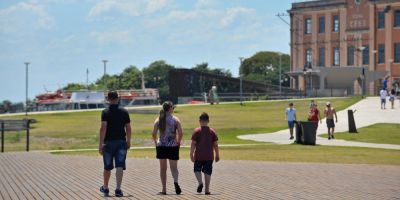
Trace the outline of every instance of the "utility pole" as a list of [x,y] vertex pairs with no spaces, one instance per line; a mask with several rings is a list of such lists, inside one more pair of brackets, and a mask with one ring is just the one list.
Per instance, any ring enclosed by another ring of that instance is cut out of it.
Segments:
[[281,58],[282,54],[280,52],[279,54],[280,61],[279,64],[279,95],[280,99],[282,97],[281,84],[282,86],[281,71]]
[[89,90],[89,70],[87,67],[86,74],[86,82],[87,90]]
[[243,106],[243,100],[242,95],[243,91],[242,86],[242,70],[241,70],[243,62],[244,57],[239,57],[240,63],[239,69],[240,85],[240,105]]
[[29,62],[25,62],[26,68],[26,92],[25,107],[25,115],[27,119],[28,107],[28,65],[30,64]]
[[107,88],[106,73],[106,63],[109,61],[107,60],[102,60],[102,61],[104,64],[104,73],[103,77],[104,81],[103,79],[104,83],[104,89],[106,92]]

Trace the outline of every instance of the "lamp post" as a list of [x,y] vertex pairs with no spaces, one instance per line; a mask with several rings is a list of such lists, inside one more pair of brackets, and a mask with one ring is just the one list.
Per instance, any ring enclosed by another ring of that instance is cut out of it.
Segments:
[[[306,81],[306,75],[310,74],[310,83],[311,89],[313,89],[311,73],[312,73],[312,65],[311,67],[310,63],[308,63],[304,65],[303,73],[304,75],[304,84],[305,96],[307,96],[306,92],[307,88]],[[311,93],[312,95],[312,92]]]
[[23,63],[26,65],[26,92],[25,107],[25,115],[27,119],[28,107],[28,66],[30,63],[28,62]]
[[[376,55],[378,51],[376,50],[372,50],[373,56],[373,71],[376,71]],[[376,94],[375,90],[376,92],[375,87],[376,89],[375,73],[371,73],[373,74],[373,79],[372,79],[374,82],[374,86],[373,93],[374,95]]]
[[242,86],[242,70],[241,70],[243,62],[244,57],[239,57],[240,63],[239,71],[240,83],[240,104],[242,107],[243,103],[242,96],[243,91]]
[[278,53],[280,59],[279,66],[279,97],[282,98],[282,94],[281,87],[282,83],[281,72],[282,58],[282,53]]
[[357,49],[359,49],[361,55],[360,58],[360,65],[362,68],[362,73],[361,77],[362,85],[361,84],[362,89],[361,89],[362,91],[361,92],[362,98],[364,98],[365,82],[365,70],[363,66],[362,67],[363,63],[363,51],[364,51],[366,47],[362,46],[361,46]]
[[103,77],[105,92],[107,90],[107,86],[106,75],[106,62],[107,64],[108,60],[102,60],[102,61],[104,64],[104,73]]

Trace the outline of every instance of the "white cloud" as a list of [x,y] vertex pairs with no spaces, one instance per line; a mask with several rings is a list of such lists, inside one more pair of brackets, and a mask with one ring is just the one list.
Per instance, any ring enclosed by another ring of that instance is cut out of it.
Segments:
[[118,12],[124,15],[133,16],[139,16],[147,14],[151,14],[156,12],[165,8],[170,4],[171,0],[137,0],[133,1],[127,0],[103,0],[95,5],[88,14],[89,18],[94,18],[102,15],[105,13],[113,11]]
[[198,8],[211,7],[215,5],[216,4],[216,0],[197,0],[196,5],[194,5]]
[[256,11],[253,9],[246,8],[240,7],[233,7],[235,8],[230,8],[225,11],[224,16],[220,21],[221,26],[225,27],[231,25],[238,17],[243,16],[241,17],[250,16],[256,14]]
[[[40,29],[47,29],[51,27],[54,23],[54,18],[47,13],[46,7],[42,5],[35,2],[21,2],[19,3],[4,9],[0,10],[0,32],[7,32],[22,31],[18,29],[20,29],[24,26],[31,25],[35,26]],[[35,18],[30,18],[32,14]],[[29,20],[33,20],[33,22]]]
[[133,42],[133,35],[129,32],[131,31],[125,30],[127,31],[108,31],[100,32],[94,31],[90,33],[90,37],[92,37],[96,40],[98,44],[102,45],[113,44],[120,44],[125,45]]

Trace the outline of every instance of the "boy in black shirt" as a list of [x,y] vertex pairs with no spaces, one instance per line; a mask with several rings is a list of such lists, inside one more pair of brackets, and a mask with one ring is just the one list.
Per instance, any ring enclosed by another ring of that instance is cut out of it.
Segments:
[[121,187],[123,172],[126,168],[125,160],[126,160],[127,151],[130,147],[131,132],[130,119],[128,112],[124,109],[118,107],[118,95],[114,90],[108,93],[109,108],[103,110],[101,118],[100,138],[99,149],[99,153],[103,155],[104,169],[103,175],[104,183],[99,190],[107,196],[109,194],[108,183],[111,175],[111,171],[114,167],[113,162],[115,159],[116,174],[116,178],[117,186],[115,190],[115,195],[119,197],[123,196],[123,191],[122,193]]

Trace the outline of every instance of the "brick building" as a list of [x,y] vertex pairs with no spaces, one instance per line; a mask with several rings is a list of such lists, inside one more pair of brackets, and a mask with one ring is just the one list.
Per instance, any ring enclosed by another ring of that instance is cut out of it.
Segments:
[[400,0],[319,0],[294,3],[289,11],[291,27],[291,69],[289,74],[292,78],[291,84],[292,88],[304,90],[310,94],[328,95],[326,93],[349,94],[376,94],[381,86],[382,79],[387,76],[390,88],[393,83],[400,81]]

